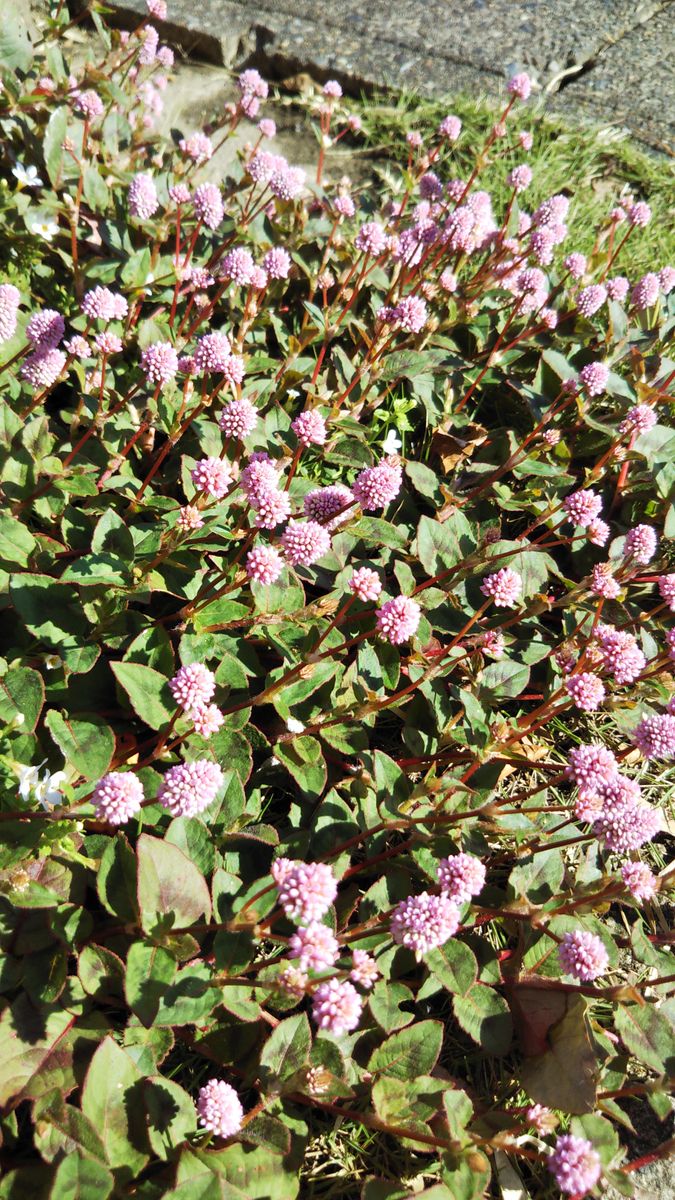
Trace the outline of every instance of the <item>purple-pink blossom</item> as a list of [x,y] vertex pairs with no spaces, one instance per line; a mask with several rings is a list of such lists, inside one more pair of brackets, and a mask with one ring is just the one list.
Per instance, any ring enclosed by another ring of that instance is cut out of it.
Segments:
[[585,317],[589,317],[593,315],[600,309],[607,299],[607,292],[605,287],[599,284],[595,284],[588,287],[579,292],[576,301],[578,311]]
[[178,356],[174,347],[169,342],[158,342],[150,345],[143,350],[141,356],[141,368],[145,374],[148,382],[154,385],[162,386],[169,382],[176,374],[178,370]]
[[21,295],[18,289],[12,284],[1,284],[0,289],[0,343],[4,343],[12,338],[16,330],[18,309],[21,301]]
[[563,509],[576,526],[583,528],[589,525],[600,513],[602,506],[602,498],[590,489],[577,491],[566,497],[563,503]]
[[326,529],[315,521],[308,520],[303,522],[290,519],[282,535],[281,540],[285,556],[289,562],[296,566],[310,566],[326,555],[330,548],[330,536]]
[[604,943],[595,935],[583,929],[565,933],[558,949],[560,961],[563,972],[583,982],[590,982],[606,972],[608,965],[608,956]]
[[191,817],[199,814],[211,805],[224,782],[224,775],[219,765],[212,760],[203,759],[187,763],[181,763],[169,768],[164,776],[157,795],[157,800],[175,817],[180,816]]
[[306,494],[303,501],[304,512],[307,517],[322,524],[328,532],[333,532],[345,521],[349,519],[354,501],[353,493],[344,486],[338,484],[312,490]]
[[378,572],[365,566],[354,570],[348,585],[353,594],[363,602],[376,601],[382,592],[382,584]]
[[481,892],[485,883],[486,873],[484,865],[478,857],[467,853],[461,852],[441,859],[438,864],[438,879],[442,891],[458,904],[462,904],[469,901]]
[[318,972],[333,966],[339,957],[340,951],[339,943],[330,929],[319,921],[315,921],[299,928],[289,941],[289,954],[291,958],[299,960],[300,969]]
[[599,676],[589,672],[584,672],[571,676],[566,683],[566,690],[576,706],[584,711],[596,711],[603,702],[606,694],[604,685]]
[[278,889],[279,902],[287,917],[304,925],[321,920],[332,904],[337,894],[337,883],[330,867],[322,863],[305,863],[281,858],[272,863],[271,872]]
[[670,758],[675,757],[675,715],[667,713],[645,715],[634,730],[633,739],[643,756],[648,759]]
[[657,891],[657,880],[647,864],[639,861],[632,861],[624,864],[621,869],[621,875],[622,881],[632,896],[639,901],[651,900]]
[[159,206],[159,201],[155,185],[151,176],[147,174],[138,174],[131,181],[128,191],[128,205],[130,214],[142,220],[146,220],[153,216]]
[[210,702],[214,694],[216,686],[215,676],[211,670],[201,663],[195,662],[181,667],[169,681],[169,687],[176,703],[184,709],[198,708]]
[[399,494],[402,483],[402,469],[397,459],[389,458],[382,461],[376,466],[364,468],[358,475],[352,489],[354,497],[364,511],[373,511],[384,507]]
[[382,605],[377,614],[377,628],[382,638],[388,641],[393,645],[398,645],[410,639],[417,630],[421,616],[420,606],[410,597],[401,595],[387,601]]
[[232,467],[226,460],[213,457],[207,457],[197,462],[191,472],[191,479],[197,489],[217,499],[222,499],[226,494],[232,482]]
[[247,555],[246,564],[246,569],[249,579],[264,585],[268,586],[276,582],[283,569],[283,560],[280,554],[274,547],[261,544],[252,548]]
[[602,395],[606,391],[609,378],[609,369],[603,362],[592,362],[585,365],[580,372],[580,381],[587,395],[591,397]]
[[99,817],[113,825],[121,825],[133,817],[140,811],[144,798],[143,786],[138,778],[131,772],[111,772],[103,777],[95,786],[92,797],[92,802]]
[[324,1029],[336,1036],[351,1032],[357,1027],[361,1016],[363,1002],[359,994],[349,981],[333,978],[318,985],[313,994],[312,1009],[312,1016],[319,1029]]
[[383,253],[387,245],[387,239],[385,231],[382,225],[377,222],[366,222],[360,229],[355,238],[355,247],[360,251],[370,255],[376,257]]
[[655,555],[658,544],[658,536],[653,527],[645,524],[639,524],[628,531],[625,539],[624,550],[626,557],[641,565],[647,565]]
[[326,421],[316,409],[308,409],[301,413],[292,421],[291,426],[301,446],[306,447],[313,444],[318,445],[324,445],[327,437]]
[[230,400],[224,407],[219,416],[219,426],[224,435],[242,441],[252,433],[258,422],[258,412],[254,405],[246,398]]
[[237,1133],[241,1128],[244,1114],[242,1105],[234,1088],[225,1081],[213,1079],[200,1089],[197,1104],[197,1109],[200,1125],[217,1137],[228,1138]]
[[411,950],[419,961],[428,951],[445,944],[456,931],[459,925],[459,908],[446,894],[436,895],[426,892],[406,898],[396,906],[391,921],[391,932],[393,941]]
[[549,1157],[547,1165],[561,1191],[576,1197],[582,1197],[595,1186],[601,1176],[601,1160],[591,1142],[586,1139],[569,1134],[564,1134],[558,1138],[554,1149]]
[[276,246],[267,251],[263,258],[262,263],[264,269],[270,279],[284,279],[288,278],[292,264],[291,258],[287,251],[282,246]]
[[366,951],[357,948],[353,951],[352,960],[352,966],[350,972],[350,980],[354,983],[358,983],[367,990],[371,989],[381,974],[376,962]]
[[522,578],[519,573],[508,567],[504,567],[484,579],[481,585],[481,591],[486,597],[491,598],[497,607],[515,607],[521,598],[522,592]]
[[631,291],[631,304],[639,311],[643,311],[655,304],[659,294],[660,288],[659,276],[652,272],[648,272],[640,278]]
[[224,210],[222,196],[218,187],[210,183],[203,183],[195,191],[193,197],[193,208],[198,219],[210,230],[215,230],[223,220]]

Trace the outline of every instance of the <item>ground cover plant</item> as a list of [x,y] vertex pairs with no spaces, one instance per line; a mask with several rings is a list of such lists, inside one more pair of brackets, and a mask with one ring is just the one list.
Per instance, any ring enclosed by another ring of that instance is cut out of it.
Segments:
[[[2,378],[0,557],[3,574],[0,1053],[2,1200],[118,1197],[283,1200],[299,1195],[476,1199],[516,1188],[533,1197],[632,1194],[636,1168],[668,1154],[675,976],[670,945],[675,626],[673,381],[674,271],[665,260],[635,274],[631,250],[651,228],[650,198],[619,187],[582,251],[574,240],[575,183],[532,204],[530,79],[516,74],[485,140],[468,144],[458,116],[446,113],[427,137],[407,129],[403,165],[357,188],[330,170],[334,144],[361,134],[334,80],[307,101],[316,122],[319,154],[311,177],[276,153],[265,82],[253,67],[239,75],[239,100],[208,128],[161,140],[153,131],[172,57],[152,24],[166,15],[163,0],[150,0],[148,17],[131,33],[110,30],[95,8],[96,48],[75,70],[68,57],[70,14],[58,3],[31,34],[8,22],[2,32]],[[258,126],[227,179],[205,177],[214,148],[246,120]],[[627,1153],[636,1101],[666,1130],[647,1154]]]

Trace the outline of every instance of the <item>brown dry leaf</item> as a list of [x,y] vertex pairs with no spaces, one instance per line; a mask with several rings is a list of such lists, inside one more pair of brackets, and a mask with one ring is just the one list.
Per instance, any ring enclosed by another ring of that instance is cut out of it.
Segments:
[[448,473],[454,470],[459,463],[470,458],[487,437],[487,431],[483,426],[476,424],[470,424],[463,432],[461,437],[441,431],[437,429],[433,434],[431,442],[431,454],[437,457],[444,471]]
[[588,1003],[582,996],[549,989],[518,985],[508,993],[524,1052],[531,1054],[536,1045],[546,1045],[547,1049],[526,1059],[521,1068],[519,1077],[521,1085],[534,1102],[573,1114],[582,1114],[594,1111],[599,1068],[586,1012]]

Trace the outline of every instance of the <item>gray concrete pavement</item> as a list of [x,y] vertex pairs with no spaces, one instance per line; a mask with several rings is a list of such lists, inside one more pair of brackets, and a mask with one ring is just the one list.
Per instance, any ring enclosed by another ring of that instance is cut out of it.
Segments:
[[[230,65],[253,63],[273,78],[305,71],[320,80],[333,76],[353,91],[369,85],[416,90],[426,95],[451,97],[457,91],[494,96],[502,95],[506,78],[516,69],[528,69],[550,109],[630,129],[637,138],[671,154],[675,146],[675,76],[672,65],[675,42],[675,0],[293,0],[169,0],[169,16],[164,32],[188,51]],[[113,7],[144,13],[144,0],[113,0]]]

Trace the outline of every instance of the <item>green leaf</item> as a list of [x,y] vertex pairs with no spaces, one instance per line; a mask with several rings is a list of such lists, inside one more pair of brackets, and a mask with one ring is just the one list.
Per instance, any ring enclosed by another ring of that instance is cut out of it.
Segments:
[[455,567],[465,559],[475,548],[475,540],[471,526],[465,516],[458,510],[449,521],[442,523],[424,515],[420,519],[416,536],[417,553],[423,568],[429,576],[434,576],[444,569]]
[[365,542],[379,547],[383,546],[396,550],[403,550],[407,548],[409,540],[408,535],[400,530],[390,522],[383,519],[367,516],[349,524],[349,533]]
[[592,1142],[593,1147],[599,1153],[603,1167],[608,1167],[619,1151],[619,1136],[610,1121],[598,1113],[594,1113],[575,1117],[571,1120],[571,1131],[573,1135],[582,1137]]
[[326,784],[327,771],[320,743],[316,738],[306,735],[302,735],[283,742],[277,742],[275,746],[275,756],[287,770],[305,795],[317,797],[322,794]]
[[36,1008],[24,994],[4,1011],[0,1020],[0,1106],[21,1097],[28,1084],[44,1065],[74,1022],[74,1015],[60,1008],[49,1010]]
[[112,730],[105,724],[87,720],[67,719],[66,713],[52,709],[46,714],[45,723],[55,743],[62,752],[66,763],[74,768],[85,780],[98,780],[108,771],[115,748],[115,739]]
[[153,730],[161,730],[168,724],[176,712],[176,705],[169,688],[167,679],[151,668],[138,663],[117,661],[110,664],[117,681],[127,694],[133,710]]
[[453,1008],[456,1019],[463,1030],[489,1054],[502,1055],[506,1053],[511,1043],[512,1035],[512,1019],[508,1005],[501,995],[491,987],[477,984],[464,996],[454,994],[453,999]]
[[84,555],[71,564],[64,572],[61,578],[64,582],[71,582],[83,587],[94,587],[104,585],[119,587],[125,587],[129,582],[129,573],[128,566],[125,560],[119,556],[106,553],[93,553]]
[[12,71],[17,70],[23,73],[28,71],[33,60],[33,47],[21,9],[5,0],[0,6],[0,65],[8,68]]
[[628,1050],[640,1061],[660,1074],[671,1075],[675,1073],[675,999],[663,1002],[658,1008],[652,1003],[641,1005],[620,1005],[617,1009],[614,1019],[615,1028]]
[[29,630],[46,644],[63,654],[64,650],[80,646],[89,628],[75,589],[48,576],[39,574],[15,574],[10,583],[10,597],[19,615]]
[[455,995],[466,996],[472,988],[478,977],[478,964],[471,948],[457,938],[451,938],[443,946],[435,948],[425,956],[426,965],[432,976],[446,989]]
[[164,990],[154,1022],[154,1027],[165,1026],[173,1027],[204,1023],[220,999],[217,989],[211,986],[212,972],[204,962],[189,966],[178,972],[173,982]]
[[312,1039],[308,1020],[306,1014],[302,1013],[287,1018],[279,1023],[267,1040],[260,1056],[260,1065],[268,1071],[272,1076],[281,1081],[289,1078],[307,1063]]
[[69,117],[69,109],[66,105],[53,109],[46,127],[42,147],[45,164],[50,181],[55,188],[60,186],[64,156],[63,143],[66,137]]
[[84,184],[84,194],[87,204],[93,209],[100,212],[105,212],[109,203],[110,195],[108,186],[96,166],[85,167],[83,174]]
[[59,1164],[50,1193],[50,1200],[106,1200],[111,1193],[114,1185],[114,1178],[110,1171],[99,1162],[84,1156],[79,1150],[71,1153]]
[[66,1104],[63,1095],[56,1089],[48,1093],[35,1103],[33,1113],[36,1146],[44,1160],[51,1162],[58,1155],[69,1154],[77,1150],[87,1156],[105,1164],[105,1151],[98,1133],[80,1110],[72,1105]]
[[86,993],[102,1000],[120,1001],[122,995],[122,986],[124,975],[124,967],[120,958],[106,947],[97,945],[88,945],[81,952],[78,959],[78,976]]
[[167,842],[141,833],[137,846],[138,878],[138,898],[143,928],[149,932],[159,926],[165,928],[190,926],[203,916],[208,920],[211,914],[211,902],[208,888],[202,874],[181,850]]
[[137,897],[137,875],[136,858],[124,835],[118,832],[115,837],[109,840],[102,856],[97,875],[97,889],[100,900],[109,912],[127,922],[134,922],[138,917],[139,913]]
[[482,672],[480,679],[480,687],[481,695],[486,694],[494,701],[500,699],[517,697],[523,692],[527,685],[530,677],[530,668],[507,658],[503,658],[498,661],[488,664]]
[[425,1020],[392,1035],[371,1054],[368,1064],[368,1070],[374,1074],[384,1074],[402,1080],[414,1080],[418,1075],[429,1074],[433,1069],[439,1056],[442,1043],[443,1027],[439,1021]]
[[523,861],[511,871],[509,878],[509,887],[514,897],[526,897],[538,904],[544,903],[559,893],[564,877],[564,864],[561,853],[555,850],[548,850]]
[[24,719],[19,731],[24,734],[30,734],[34,732],[44,703],[45,689],[42,677],[38,672],[28,667],[11,667],[0,679],[0,720],[9,724],[20,713]]
[[134,942],[128,951],[125,984],[125,992],[128,1005],[146,1027],[150,1027],[157,1014],[160,1003],[168,985],[173,981],[176,971],[176,962],[173,956],[162,947],[142,942]]
[[143,1146],[144,1121],[137,1085],[142,1076],[128,1054],[109,1035],[100,1044],[91,1061],[82,1092],[81,1110],[100,1135],[110,1166],[114,1168],[125,1168],[124,1175],[129,1180],[144,1167],[149,1157]]
[[0,563],[15,564],[23,567],[27,566],[31,555],[37,543],[34,537],[22,522],[6,513],[0,513]]
[[398,981],[386,979],[381,979],[375,985],[368,999],[369,1007],[373,1017],[384,1031],[388,1033],[403,1028],[411,1023],[414,1019],[414,1011],[403,1011],[402,1005],[414,1003],[414,997],[410,988]]
[[147,1129],[149,1141],[153,1151],[161,1159],[168,1159],[174,1149],[196,1130],[196,1112],[194,1102],[185,1090],[173,1081],[161,1076],[152,1076],[144,1080],[142,1089],[145,1108],[147,1115]]

